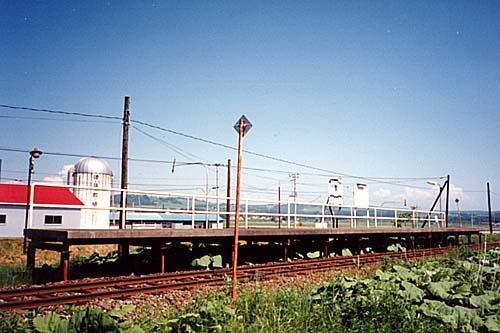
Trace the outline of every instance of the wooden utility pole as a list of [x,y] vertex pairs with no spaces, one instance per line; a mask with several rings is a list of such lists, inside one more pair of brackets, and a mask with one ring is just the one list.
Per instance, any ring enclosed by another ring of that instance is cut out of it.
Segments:
[[[123,124],[122,135],[122,145],[121,168],[121,183],[120,202],[119,225],[119,229],[125,229],[126,227],[127,214],[126,210],[127,202],[127,196],[126,191],[128,187],[128,147],[129,135],[130,113],[130,97],[125,95],[124,102]],[[128,256],[129,252],[129,244],[120,244],[118,247],[119,256]]]
[[490,189],[490,185],[488,181],[487,184],[487,194],[488,204],[488,208],[489,224],[490,234],[493,234],[493,228],[492,215],[491,204]]
[[227,166],[227,192],[226,197],[227,195],[226,202],[226,228],[230,228],[230,224],[231,218],[230,214],[231,208],[231,202],[230,198],[231,192],[231,159],[228,159]]
[[240,191],[241,181],[242,159],[242,141],[243,137],[248,131],[252,127],[251,123],[247,120],[245,116],[242,116],[234,127],[238,132],[238,148],[237,171],[236,192],[235,207],[234,237],[233,252],[233,262],[232,285],[232,301],[234,305],[236,299],[237,277],[238,255],[238,241],[240,206]]
[[445,224],[446,228],[448,228],[449,220],[448,218],[449,214],[449,201],[450,183],[450,175],[447,175],[447,188],[446,197],[445,214]]
[[121,188],[120,205],[121,211],[120,209],[119,229],[126,229],[126,195],[125,191],[128,187],[128,147],[129,135],[130,113],[130,97],[125,95],[124,104],[123,120],[122,139],[122,145],[121,168]]

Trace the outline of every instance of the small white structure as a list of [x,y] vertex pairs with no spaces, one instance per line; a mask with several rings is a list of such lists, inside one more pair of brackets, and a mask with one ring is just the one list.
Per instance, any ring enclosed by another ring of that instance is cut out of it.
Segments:
[[331,178],[328,183],[329,197],[327,202],[332,205],[337,206],[342,206],[343,204],[343,198],[344,196],[343,191],[343,187],[341,178]]
[[[34,187],[32,212],[31,224],[27,226],[31,228],[60,229],[79,228],[81,220],[81,210],[83,204],[68,188],[55,186],[35,185]],[[27,185],[21,184],[0,184],[0,238],[7,237],[23,237],[23,232],[25,224],[27,195],[28,191]]]
[[113,174],[110,167],[106,161],[93,157],[82,158],[82,159],[75,164],[73,168],[68,171],[68,185],[75,185],[74,193],[89,209],[82,209],[80,228],[99,229],[106,229],[110,227],[111,185],[112,187]]
[[356,183],[354,187],[354,195],[353,199],[355,208],[356,207],[363,208],[369,208],[369,204],[368,185],[360,183]]

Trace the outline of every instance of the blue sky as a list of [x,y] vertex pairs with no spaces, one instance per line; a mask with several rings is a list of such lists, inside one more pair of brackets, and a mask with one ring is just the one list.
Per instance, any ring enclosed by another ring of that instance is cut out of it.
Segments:
[[[243,113],[255,124],[245,141],[246,149],[338,172],[374,177],[426,177],[451,174],[455,197],[460,197],[464,208],[486,208],[485,194],[467,191],[484,190],[486,181],[490,181],[494,191],[500,192],[499,124],[500,120],[500,3],[496,1],[343,1],[182,1],[176,2],[164,1],[0,1],[0,104],[7,104],[121,116],[124,95],[131,95],[132,118],[231,145],[236,145],[236,136],[232,126]],[[120,155],[120,124],[0,118],[1,146],[26,149],[37,146],[46,151],[112,156]],[[205,171],[198,167],[179,168],[173,175],[167,165],[131,163],[130,183],[153,184],[147,188],[192,188],[196,191],[204,185]],[[404,182],[398,186],[370,182],[372,203],[407,200],[425,209],[431,205],[435,189],[421,182]],[[313,171],[245,155],[245,166],[270,168],[299,173],[299,196],[304,200],[324,200],[328,176],[306,175]],[[206,145],[167,133],[142,129],[196,156],[193,160],[224,162],[229,158],[235,161],[235,152]],[[131,129],[130,157],[187,160],[176,152]],[[289,192],[290,184],[287,174],[248,172],[244,179],[247,196],[271,196],[279,182]],[[24,177],[27,156],[0,151],[5,177],[16,178]],[[45,156],[37,162],[38,179],[58,174],[64,165],[74,163],[76,159]],[[22,117],[56,117],[0,108],[0,115]],[[115,173],[119,173],[119,164],[110,160]],[[210,183],[214,182],[214,172],[210,169]],[[226,176],[221,170],[221,184]],[[347,184],[358,180],[346,178]]]

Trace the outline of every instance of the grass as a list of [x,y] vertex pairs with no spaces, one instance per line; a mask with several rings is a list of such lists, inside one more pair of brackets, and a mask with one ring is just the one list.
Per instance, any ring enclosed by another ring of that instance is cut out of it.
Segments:
[[47,330],[46,332],[99,332],[104,330],[89,330],[91,324],[95,327],[114,327],[112,331],[149,332],[272,332],[280,333],[309,332],[425,332],[433,333],[450,332],[477,332],[500,331],[500,317],[497,313],[500,280],[496,273],[500,257],[500,247],[486,252],[477,253],[470,250],[456,251],[445,258],[412,262],[394,261],[386,262],[380,270],[368,275],[356,273],[352,276],[340,276],[319,286],[309,285],[298,288],[289,284],[279,288],[257,282],[241,289],[237,302],[233,305],[227,291],[213,292],[184,306],[168,308],[166,312],[152,312],[146,309],[159,306],[148,302],[139,308],[123,308],[119,311],[104,312],[82,308],[70,308],[61,318],[53,313],[23,320],[17,315],[0,314],[0,332],[17,331],[21,332],[36,331],[37,325],[52,325],[69,317],[69,323],[74,326],[72,330]]
[[136,321],[137,325],[143,328],[145,332],[274,332],[278,333],[331,332],[447,332],[447,327],[432,320],[418,316],[415,308],[389,295],[375,296],[368,298],[362,302],[346,300],[343,304],[334,304],[328,301],[318,302],[312,297],[313,287],[309,287],[301,291],[288,288],[273,291],[265,290],[248,290],[240,294],[235,308],[231,307],[230,299],[223,293],[213,294],[206,298],[190,304],[187,308],[171,312],[166,318],[156,318],[144,317]]
[[3,264],[5,265],[0,265],[0,286],[3,287],[15,286],[25,284],[31,284],[31,275],[26,269],[26,265],[7,265]]

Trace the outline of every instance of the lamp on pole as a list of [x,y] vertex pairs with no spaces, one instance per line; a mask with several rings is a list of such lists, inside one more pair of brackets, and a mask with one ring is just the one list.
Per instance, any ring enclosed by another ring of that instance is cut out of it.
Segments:
[[[26,209],[25,214],[25,222],[24,229],[28,228],[29,217],[30,213],[31,195],[31,181],[32,175],[34,171],[34,160],[38,158],[44,153],[35,147],[30,152],[29,163],[28,168],[27,191]],[[23,250],[25,254],[27,249],[26,247],[27,241],[26,235],[24,232]]]
[[[441,190],[441,185],[439,183],[432,181],[427,181],[426,183],[432,186],[436,186],[438,188],[438,192],[442,191]],[[442,211],[442,204],[441,195],[439,198],[439,210]]]

